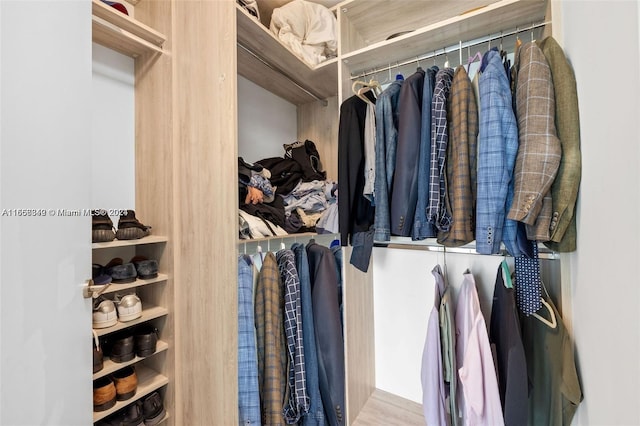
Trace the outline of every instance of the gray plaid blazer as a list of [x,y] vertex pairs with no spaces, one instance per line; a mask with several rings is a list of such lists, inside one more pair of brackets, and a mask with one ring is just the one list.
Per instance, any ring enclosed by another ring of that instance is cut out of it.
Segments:
[[515,64],[518,68],[516,90],[516,113],[519,131],[519,147],[516,159],[514,178],[515,182],[514,195],[508,218],[527,224],[527,236],[529,240],[549,241],[553,210],[550,190],[557,173],[562,153],[555,125],[555,99],[553,83],[549,66],[541,50],[533,41],[525,44],[519,49]]

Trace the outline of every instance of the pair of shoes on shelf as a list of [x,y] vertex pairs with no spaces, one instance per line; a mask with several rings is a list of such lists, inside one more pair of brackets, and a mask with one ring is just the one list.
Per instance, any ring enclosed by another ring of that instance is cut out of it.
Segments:
[[121,322],[127,322],[139,318],[142,314],[142,304],[140,298],[134,293],[123,295],[115,294],[115,300],[110,300],[103,296],[98,297],[94,302],[93,315],[93,328],[106,328],[115,325],[119,318]]
[[155,391],[146,397],[131,404],[124,409],[119,411],[112,416],[97,424],[97,426],[155,426],[165,417],[166,413],[160,394]]
[[113,337],[113,340],[109,352],[110,359],[114,362],[119,363],[130,361],[136,356],[143,358],[152,355],[156,350],[158,338],[158,332],[156,328],[148,324],[144,324],[136,329],[132,332],[128,330]]
[[94,339],[93,344],[93,372],[94,374],[98,372],[103,369],[104,365],[104,355],[100,343],[99,339],[95,330],[92,330]]
[[93,399],[94,411],[104,411],[109,409],[115,405],[116,401],[124,401],[133,397],[136,393],[138,382],[137,375],[133,366],[127,366],[110,375],[95,380],[93,384]]
[[143,256],[134,256],[129,263],[124,263],[123,258],[114,258],[104,267],[98,264],[93,264],[94,272],[94,281],[97,285],[95,274],[107,281],[106,276],[110,277],[110,281],[117,284],[129,283],[134,282],[137,278],[144,279],[156,278],[158,274],[158,264],[157,260],[149,259]]
[[117,231],[114,231],[114,225],[106,210],[92,210],[92,243],[103,242],[108,242],[112,241],[116,238],[120,240],[128,240],[139,239],[150,234],[152,228],[143,224],[136,218],[134,210],[126,210],[122,212],[119,218],[118,227]]

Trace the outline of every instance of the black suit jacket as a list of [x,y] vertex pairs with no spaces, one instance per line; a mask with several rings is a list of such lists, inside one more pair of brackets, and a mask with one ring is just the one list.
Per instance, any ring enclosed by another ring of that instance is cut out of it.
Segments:
[[344,346],[338,299],[338,275],[335,257],[329,248],[311,242],[307,245],[307,249],[312,295],[312,301],[318,358],[318,367],[320,390],[322,400],[328,424],[332,426],[346,425],[345,410],[345,381]]
[[398,141],[396,155],[396,162],[391,195],[390,220],[392,235],[412,236],[413,223],[418,194],[418,171],[420,151],[423,89],[425,74],[424,70],[420,69],[415,73],[408,77],[403,84],[399,96],[399,112]]
[[343,102],[340,108],[340,113],[338,147],[338,194],[339,226],[342,246],[348,245],[354,233],[367,231],[374,223],[374,209],[370,201],[363,196],[364,184],[364,127],[367,105],[363,100],[354,95]]

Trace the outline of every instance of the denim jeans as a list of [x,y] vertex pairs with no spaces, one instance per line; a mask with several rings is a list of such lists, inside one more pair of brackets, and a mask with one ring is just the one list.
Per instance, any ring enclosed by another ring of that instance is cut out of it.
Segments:
[[303,339],[306,373],[306,382],[307,392],[310,403],[308,414],[303,416],[300,424],[303,426],[320,426],[325,424],[324,408],[322,402],[319,385],[318,364],[314,321],[312,307],[312,298],[308,259],[306,250],[304,245],[300,243],[294,243],[291,248],[295,255],[297,269],[300,282],[300,291],[302,310]]
[[244,425],[261,425],[260,400],[258,378],[258,367],[255,330],[253,295],[253,266],[250,256],[244,255],[238,257],[238,396],[239,424]]

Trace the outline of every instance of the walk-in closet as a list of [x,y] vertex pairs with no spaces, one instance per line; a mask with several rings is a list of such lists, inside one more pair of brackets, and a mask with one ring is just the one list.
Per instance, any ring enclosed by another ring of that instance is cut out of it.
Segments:
[[[238,346],[238,257],[314,243],[334,248],[340,233],[316,234],[311,232],[250,239],[238,239],[238,157],[249,163],[285,154],[284,144],[313,140],[328,180],[338,181],[340,108],[354,93],[354,83],[375,80],[385,87],[402,74],[405,79],[421,68],[466,65],[475,53],[497,48],[512,56],[514,44],[554,36],[575,72],[580,117],[581,182],[575,211],[577,249],[563,253],[539,246],[542,280],[570,336],[582,399],[570,424],[640,425],[637,406],[640,390],[640,293],[632,272],[640,256],[640,193],[638,113],[640,106],[640,6],[634,1],[508,0],[471,0],[443,2],[423,0],[318,0],[335,18],[336,54],[312,66],[295,56],[268,28],[273,11],[290,2],[285,0],[122,0],[129,16],[101,0],[62,2],[6,0],[0,1],[0,132],[0,354],[0,425],[98,425],[158,392],[166,410],[162,425],[239,425]],[[477,254],[474,244],[447,248],[430,238],[418,241],[394,235],[387,241],[374,241],[367,273],[349,264],[353,248],[342,241],[342,330],[344,342],[344,406],[338,409],[343,425],[425,425],[421,371],[431,309],[437,299],[434,267],[440,265],[455,301],[464,291],[472,273],[483,319],[489,327],[496,272],[504,260],[511,269],[515,261],[505,249],[490,255]],[[109,360],[104,371],[91,375],[92,315],[91,263],[105,263],[117,256],[132,260],[137,254],[159,260],[159,278],[125,285],[136,289],[143,306],[141,318],[95,332],[105,339],[134,325],[152,325],[159,335],[156,353],[117,365]],[[151,239],[113,246],[91,245],[91,216],[66,212],[100,209],[131,209],[151,231]],[[137,394],[100,413],[92,411],[92,383],[131,367],[139,373]],[[239,3],[258,5],[259,20]],[[119,100],[114,104],[101,103],[105,90]],[[476,61],[468,67],[470,74],[481,65]]]

